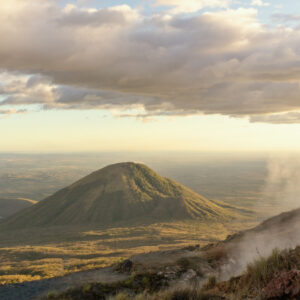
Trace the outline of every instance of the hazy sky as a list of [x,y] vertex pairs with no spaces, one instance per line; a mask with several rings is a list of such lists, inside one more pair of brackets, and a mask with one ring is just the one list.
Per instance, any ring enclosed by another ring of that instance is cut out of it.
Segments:
[[300,1],[283,0],[184,0],[103,1],[91,0],[65,1],[53,0],[10,0],[0,2],[0,151],[115,151],[174,150],[219,151],[300,150]]

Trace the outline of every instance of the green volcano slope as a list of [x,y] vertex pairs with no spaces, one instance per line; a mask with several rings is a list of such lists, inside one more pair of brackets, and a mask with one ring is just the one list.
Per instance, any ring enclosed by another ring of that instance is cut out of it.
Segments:
[[162,177],[146,166],[142,164],[128,162],[111,165],[93,173],[54,194],[35,205],[20,212],[2,221],[1,227],[12,229],[59,225],[90,225],[111,226],[124,223],[129,224],[136,222],[162,222],[174,220],[197,219],[204,221],[215,221],[222,222],[236,217],[237,213],[230,209],[217,204],[203,197],[175,181]]

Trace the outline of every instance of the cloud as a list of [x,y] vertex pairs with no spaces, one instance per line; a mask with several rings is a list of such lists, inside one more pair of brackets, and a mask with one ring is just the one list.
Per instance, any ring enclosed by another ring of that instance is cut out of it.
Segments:
[[262,1],[263,0],[252,0],[251,3],[253,6],[258,6],[260,7],[265,6],[269,6],[270,4],[270,3]]
[[155,110],[151,112],[127,113],[119,113],[115,114],[116,117],[125,118],[133,118],[140,119],[144,121],[151,120],[155,117],[162,116],[166,117],[189,116],[197,114],[200,112],[191,110],[191,111],[184,110],[172,111],[165,111],[159,110],[155,111]]
[[13,114],[23,114],[27,112],[28,111],[23,109],[21,110],[9,109],[11,110],[0,110],[0,116],[4,116],[6,117]]
[[205,7],[228,7],[229,5],[232,1],[230,0],[184,0],[186,1],[178,0],[156,0],[156,5],[159,6],[169,6],[173,8],[168,12],[177,14],[180,13],[191,13],[196,12],[204,8]]
[[300,124],[300,112],[288,112],[290,113],[272,114],[263,115],[255,116],[251,116],[250,121],[253,122],[269,123],[276,124]]
[[291,22],[299,22],[300,20],[300,15],[285,14],[281,14],[277,13],[278,14],[273,14],[272,16],[272,20],[276,22],[282,22],[286,23]]
[[[109,91],[100,91],[96,89],[85,88],[60,85],[55,84],[50,78],[39,75],[26,75],[3,73],[0,76],[0,95],[2,99],[0,102],[0,106],[9,105],[40,105],[45,109],[51,109],[55,108],[66,109],[88,109],[123,108],[124,106],[129,107],[140,107],[140,96],[128,95],[121,93]],[[160,100],[153,97],[143,97],[143,105],[154,106],[158,103],[160,104]]]
[[[159,115],[220,114],[237,117],[248,117],[253,121],[269,122],[274,123],[274,115],[300,111],[300,50],[300,29],[281,26],[276,28],[263,25],[257,19],[257,10],[253,8],[225,9],[194,15],[169,14],[164,12],[150,16],[143,15],[140,11],[125,5],[101,9],[80,8],[72,4],[62,8],[54,1],[46,0],[0,1],[0,38],[2,42],[0,49],[0,67],[3,71],[0,80],[1,105],[22,105],[39,104],[45,109],[70,109],[135,108],[140,109],[139,117]],[[295,115],[285,119],[287,123],[297,122]]]
[[83,27],[88,26],[92,26],[96,27],[103,26],[122,26],[138,18],[138,14],[128,6],[124,5],[113,7],[105,8],[100,10],[94,9],[79,9],[74,5],[67,5],[63,11],[63,14],[57,18],[57,22],[62,26],[79,26]]

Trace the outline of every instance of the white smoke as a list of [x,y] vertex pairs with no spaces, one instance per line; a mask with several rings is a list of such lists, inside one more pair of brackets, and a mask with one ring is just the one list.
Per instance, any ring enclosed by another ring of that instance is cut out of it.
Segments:
[[223,266],[221,270],[220,277],[221,280],[227,280],[231,277],[240,275],[245,271],[248,264],[253,262],[261,257],[268,257],[274,249],[284,250],[282,249],[292,249],[300,244],[300,220],[297,219],[287,225],[283,223],[281,228],[280,222],[272,228],[270,228],[261,232],[250,232],[244,236],[243,236],[241,240],[235,243],[229,244],[229,263]]
[[280,155],[282,156],[271,157],[268,161],[267,170],[268,168],[268,174],[266,180],[264,191],[265,197],[270,199],[273,203],[275,205],[279,208],[279,212],[281,212],[293,209],[300,207],[300,155]]
[[[234,243],[229,243],[229,263],[222,268],[220,278],[226,280],[233,276],[236,276],[244,272],[248,264],[261,257],[266,257],[270,255],[275,248],[280,250],[294,248],[300,244],[300,212],[293,214],[289,212],[264,223],[256,230],[252,230],[245,234]],[[300,207],[300,155],[282,155],[269,158],[267,165],[267,176],[265,182],[264,193],[265,201],[269,200],[274,216],[284,212],[291,211]]]

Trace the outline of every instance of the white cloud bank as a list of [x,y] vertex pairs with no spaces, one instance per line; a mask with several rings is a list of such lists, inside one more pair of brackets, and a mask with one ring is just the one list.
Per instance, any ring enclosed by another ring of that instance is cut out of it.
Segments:
[[258,6],[260,7],[265,6],[269,6],[270,4],[270,3],[262,1],[263,0],[252,0],[251,4],[254,6]]
[[12,114],[22,114],[28,112],[25,110],[19,110],[11,109],[9,110],[0,110],[0,116],[8,116]]
[[[185,1],[179,0],[156,0],[156,5],[161,6],[168,6],[172,7],[170,11],[168,12],[177,14],[180,13],[191,13],[196,12],[204,8],[205,7],[211,7],[209,8],[216,7],[228,7],[228,5],[233,1],[231,0],[183,0]],[[258,0],[253,0],[256,1],[260,1]]]
[[[165,13],[153,16],[144,16],[140,12],[125,5],[102,9],[81,9],[71,4],[63,8],[59,7],[55,1],[45,0],[11,0],[0,2],[0,67],[3,71],[0,83],[0,104],[10,105],[41,104],[44,108],[81,109],[120,107],[138,107],[150,115],[222,114],[238,117],[250,117],[252,121],[279,123],[290,123],[298,123],[298,111],[300,111],[300,29],[287,27],[269,28],[258,23],[256,9],[228,9],[183,17],[179,14],[172,15]],[[168,2],[175,5],[178,1],[174,0]],[[185,5],[191,5],[196,2],[190,1]],[[280,113],[280,122],[275,120]],[[206,1],[196,1],[200,3],[204,5]]]

